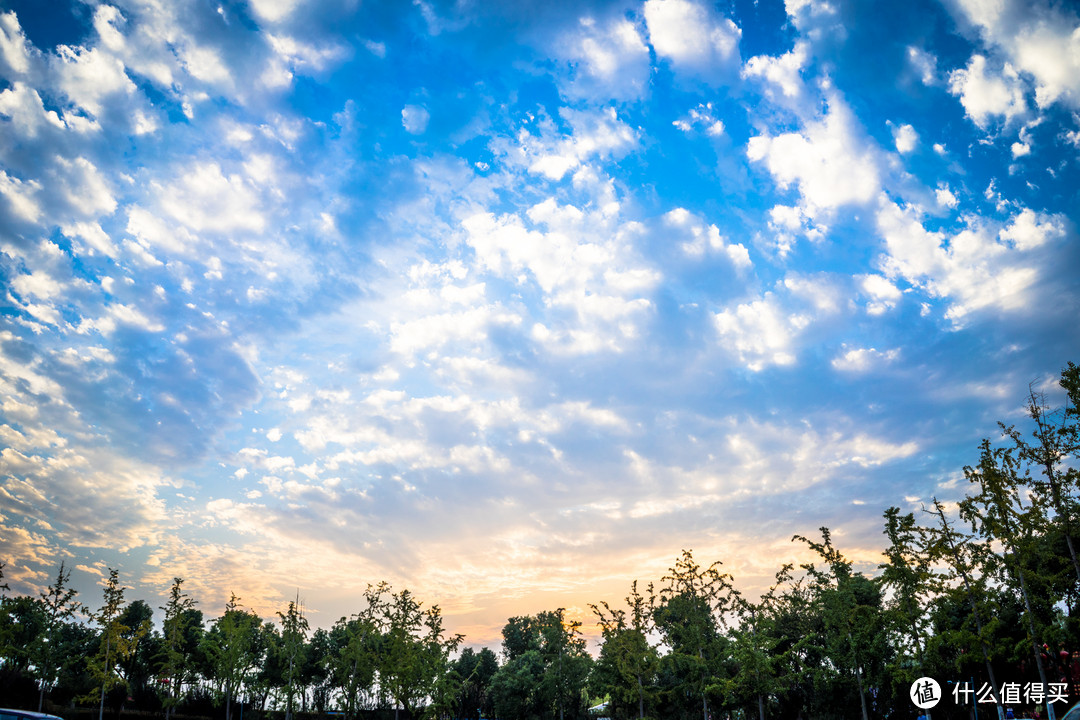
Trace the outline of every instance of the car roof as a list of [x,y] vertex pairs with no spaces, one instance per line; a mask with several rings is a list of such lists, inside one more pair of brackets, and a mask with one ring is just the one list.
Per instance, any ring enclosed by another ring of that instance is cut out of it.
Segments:
[[33,711],[16,709],[0,708],[0,714],[7,715],[13,715],[24,718],[32,718],[36,720],[63,720],[55,715]]

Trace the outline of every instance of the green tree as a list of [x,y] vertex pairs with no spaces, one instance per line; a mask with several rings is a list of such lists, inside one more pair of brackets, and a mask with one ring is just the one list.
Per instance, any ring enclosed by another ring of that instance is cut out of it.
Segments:
[[1034,426],[1031,435],[1034,440],[1030,442],[1015,427],[999,423],[1002,432],[1012,440],[1019,459],[1038,469],[1043,478],[1032,482],[1033,499],[1042,504],[1044,513],[1061,526],[1076,580],[1080,584],[1080,562],[1073,538],[1077,503],[1075,495],[1077,474],[1065,464],[1080,451],[1080,443],[1075,402],[1080,399],[1070,378],[1079,369],[1071,363],[1062,374],[1062,382],[1072,403],[1053,411],[1047,404],[1045,395],[1029,385],[1027,413]]
[[655,682],[660,660],[658,651],[648,639],[653,630],[652,613],[646,597],[639,594],[635,580],[625,601],[628,610],[610,608],[607,602],[589,605],[597,618],[602,634],[602,646],[591,677],[591,684],[596,694],[609,697],[609,715],[616,718],[631,717],[630,709],[636,706],[638,719],[644,718],[646,705],[652,703],[655,695]]
[[459,645],[464,636],[458,635],[446,636],[439,607],[434,605],[425,610],[408,589],[392,594],[390,601],[383,605],[384,617],[383,655],[379,675],[379,683],[395,702],[395,718],[399,709],[405,709],[412,718],[429,717],[451,702],[454,694],[450,685],[452,679],[448,671],[449,654]]
[[217,683],[217,695],[224,700],[227,720],[232,718],[232,703],[237,694],[258,664],[261,657],[258,636],[262,623],[259,617],[253,613],[240,609],[239,598],[232,593],[226,606],[224,614],[214,622],[203,638],[202,647],[207,659],[211,675]]
[[584,692],[592,661],[586,650],[586,644],[581,633],[581,621],[567,620],[564,607],[551,611],[543,611],[536,616],[540,639],[540,653],[545,665],[540,689],[544,697],[544,704],[562,720],[569,714],[573,718],[582,717],[586,710],[586,697]]
[[510,618],[503,630],[505,661],[493,677],[491,691],[496,714],[500,717],[522,720],[535,720],[561,717],[582,718],[587,710],[584,692],[591,664],[580,630],[581,622],[567,620],[563,607],[553,611],[544,611],[536,615]]
[[[980,449],[980,464],[976,467],[965,467],[965,476],[979,491],[960,502],[960,516],[971,524],[972,530],[989,542],[998,541],[1002,547],[1002,556],[986,554],[992,562],[988,569],[992,572],[998,566],[1003,572],[1003,578],[1018,590],[1022,599],[1029,640],[1041,681],[1045,684],[1048,679],[1039,644],[1040,632],[1030,590],[1032,558],[1037,529],[1045,526],[1046,520],[1039,506],[1034,504],[1024,507],[1019,489],[1018,464],[1011,451],[1005,448],[992,448],[988,440],[984,440]],[[1047,703],[1048,720],[1056,720],[1052,703]]]
[[281,623],[281,640],[279,648],[283,667],[283,677],[286,699],[285,720],[291,720],[293,711],[293,703],[300,673],[305,660],[306,641],[309,625],[303,613],[298,592],[295,600],[290,601],[286,612],[277,612]]
[[[164,654],[162,665],[162,673],[168,681],[168,688],[163,703],[166,713],[164,717],[168,720],[183,696],[183,685],[188,679],[192,648],[188,640],[190,630],[193,626],[197,616],[193,612],[196,601],[183,591],[182,586],[184,579],[175,577],[165,606],[161,607],[165,614],[163,622]],[[199,625],[201,630],[201,613]]]
[[775,582],[756,604],[736,594],[734,608],[739,621],[737,626],[731,629],[733,656],[739,672],[727,683],[728,693],[737,699],[752,700],[757,709],[759,720],[765,720],[767,699],[780,688],[776,675],[777,662],[775,650],[779,642],[775,631],[779,588],[790,580],[791,565],[786,563],[777,574]]
[[823,622],[828,656],[832,663],[840,672],[840,683],[850,677],[854,678],[859,700],[862,720],[869,720],[868,685],[876,681],[879,693],[883,687],[884,666],[889,661],[889,650],[882,611],[882,596],[878,585],[860,573],[853,572],[852,563],[833,546],[829,529],[821,527],[822,541],[818,542],[799,535],[792,538],[804,542],[822,558],[826,569],[820,569],[810,562],[802,566],[808,573]]
[[[320,715],[325,713],[329,708],[333,688],[331,684],[330,660],[334,652],[333,642],[330,632],[322,628],[318,628],[313,633],[305,654],[305,660],[300,675],[300,685],[304,688],[311,687],[311,709]],[[305,702],[301,709],[306,711],[307,707]]]
[[457,717],[466,720],[478,720],[483,716],[491,717],[494,712],[493,701],[491,694],[491,685],[499,666],[494,652],[485,647],[478,652],[467,646],[456,660],[452,661],[451,670],[456,676],[458,680],[457,696],[454,703]]
[[723,617],[733,609],[734,597],[730,574],[720,572],[720,562],[716,561],[706,568],[701,567],[693,558],[691,551],[685,550],[662,580],[665,584],[650,601],[653,605],[653,617],[656,627],[669,651],[662,659],[662,673],[666,678],[668,701],[672,706],[683,705],[683,699],[694,698],[699,699],[703,720],[709,720],[709,694],[715,695],[726,680],[724,666],[729,656],[727,644],[720,627]]
[[87,660],[89,670],[91,675],[100,686],[99,720],[103,720],[106,693],[109,689],[126,684],[121,669],[121,664],[129,659],[135,652],[139,642],[149,631],[149,621],[142,622],[138,627],[132,628],[122,622],[125,588],[119,584],[118,570],[109,568],[110,575],[103,588],[103,606],[91,616],[100,629],[101,637],[98,652]]
[[[989,593],[986,576],[978,573],[978,568],[984,564],[984,558],[990,551],[987,545],[974,542],[972,538],[954,529],[950,523],[943,504],[936,497],[932,499],[933,511],[929,511],[936,517],[938,526],[928,530],[928,560],[932,563],[944,561],[949,569],[940,579],[944,591],[936,603],[940,607],[963,605],[967,607],[968,616],[975,626],[975,633],[964,632],[963,623],[947,634],[939,629],[929,641],[936,647],[945,644],[958,645],[978,644],[992,690],[999,720],[1004,720],[1004,706],[1000,703],[1001,694],[993,663],[995,652],[993,640],[999,620],[988,603]],[[959,663],[963,658],[955,658]]]
[[881,586],[892,593],[886,609],[886,621],[892,640],[892,645],[897,651],[891,671],[895,687],[907,688],[918,678],[927,675],[925,652],[929,631],[929,618],[926,610],[936,592],[938,585],[926,547],[923,529],[916,524],[914,513],[901,515],[898,507],[889,507],[884,514],[885,523],[884,532],[890,543],[884,552],[886,561],[879,566]]
[[58,653],[60,635],[63,624],[70,621],[82,606],[74,599],[78,591],[69,586],[70,574],[62,560],[55,581],[40,594],[45,620],[43,631],[37,638],[31,649],[33,660],[38,672],[40,687],[39,691],[38,712],[42,711],[45,694],[56,683],[61,657]]
[[4,599],[0,619],[3,625],[0,631],[4,637],[4,666],[21,675],[30,676],[33,664],[33,656],[32,649],[38,644],[47,624],[47,619],[43,604],[38,600],[28,596],[17,595]]
[[379,664],[381,621],[383,614],[384,595],[390,590],[386,582],[376,585],[369,585],[364,593],[365,609],[349,618],[342,617],[331,629],[331,638],[334,650],[328,661],[330,666],[332,683],[340,691],[345,704],[344,709],[346,720],[353,718],[360,705],[361,695],[370,691],[374,684]]
[[152,630],[153,610],[148,603],[142,600],[135,600],[127,605],[120,614],[119,622],[128,630],[123,631],[126,639],[134,642],[134,650],[130,655],[118,663],[122,678],[123,685],[127,688],[127,697],[132,697],[136,703],[144,703],[152,698],[156,699],[156,693],[152,686],[152,680],[159,674],[158,659],[162,653],[162,637]]
[[[504,626],[504,662],[499,668],[492,680],[491,694],[496,716],[508,720],[535,720],[548,719],[552,716],[545,706],[539,689],[546,669],[538,648],[527,648],[518,652],[508,651],[506,647],[506,629]],[[517,629],[521,629],[520,623]]]

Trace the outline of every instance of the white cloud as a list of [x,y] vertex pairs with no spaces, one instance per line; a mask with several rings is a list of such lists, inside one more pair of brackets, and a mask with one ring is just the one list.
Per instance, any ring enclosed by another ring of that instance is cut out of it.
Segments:
[[1037,213],[1025,207],[1021,212],[1013,217],[1012,222],[999,232],[1000,239],[1010,243],[1018,250],[1025,251],[1040,247],[1048,242],[1062,238],[1065,234],[1064,219],[1060,216]]
[[283,34],[267,34],[270,45],[277,55],[293,68],[316,72],[322,71],[345,56],[346,52],[345,48],[329,42],[323,43],[318,46],[303,42],[291,36]]
[[57,48],[56,67],[59,78],[59,87],[72,102],[96,116],[102,115],[105,103],[115,96],[129,96],[135,93],[136,87],[126,74],[123,61],[96,48],[70,47],[62,45]]
[[531,279],[542,290],[549,312],[532,326],[533,338],[553,350],[572,353],[621,350],[625,342],[638,337],[637,325],[653,306],[647,295],[660,279],[658,274],[635,259],[629,242],[637,232],[635,226],[621,227],[602,210],[586,212],[572,205],[561,205],[551,198],[528,209],[527,216],[534,229],[527,229],[522,219],[513,215],[497,217],[489,213],[480,213],[465,219],[466,241],[475,253],[477,263],[483,271],[510,279],[519,284]]
[[101,215],[109,215],[116,209],[117,203],[102,173],[86,158],[80,157],[70,160],[57,157],[57,190],[62,190],[62,196],[76,217],[92,218]]
[[715,117],[712,103],[703,103],[692,109],[683,118],[673,121],[673,125],[688,135],[697,129],[703,129],[706,134],[711,137],[718,137],[724,134],[724,123]]
[[882,262],[888,277],[901,277],[935,297],[948,298],[951,303],[945,315],[960,326],[970,313],[987,308],[1010,311],[1030,306],[1030,293],[1041,273],[1037,263],[1025,251],[1062,237],[1064,233],[1063,220],[1052,216],[1038,216],[1030,211],[1021,211],[998,236],[977,218],[968,218],[966,228],[951,236],[926,230],[917,211],[885,200],[877,215],[878,228],[886,242],[887,254]]
[[884,364],[888,364],[896,360],[899,356],[899,349],[894,349],[882,352],[872,348],[857,348],[847,349],[831,361],[832,367],[842,372],[857,373],[864,373]]
[[893,133],[896,149],[902,154],[907,154],[912,152],[916,148],[919,139],[918,135],[912,126],[908,124],[893,128]]
[[257,16],[271,23],[278,23],[288,19],[296,10],[302,4],[303,0],[249,0],[251,6]]
[[733,70],[739,62],[738,44],[741,37],[741,31],[730,19],[718,16],[712,11],[703,6],[689,0],[647,0],[644,7],[644,13],[652,46],[659,57],[670,60],[675,69],[706,79],[714,80]]
[[423,134],[426,130],[430,117],[429,113],[424,107],[415,105],[407,105],[401,110],[402,124],[407,133],[415,135]]
[[663,216],[664,225],[684,234],[680,246],[684,253],[693,258],[701,258],[708,254],[718,253],[724,255],[735,269],[743,271],[753,267],[748,251],[742,244],[729,242],[720,232],[719,228],[713,224],[706,226],[702,220],[683,208],[676,208]]
[[783,285],[793,297],[799,298],[813,307],[820,316],[835,313],[841,310],[847,295],[846,289],[840,287],[831,281],[826,274],[810,275],[793,272],[788,272],[783,281]]
[[862,290],[870,299],[865,309],[869,315],[880,315],[893,308],[902,296],[902,292],[891,282],[881,275],[871,274],[859,277],[859,283]]
[[1011,64],[1005,63],[998,75],[987,71],[987,62],[984,56],[976,54],[972,56],[966,68],[955,70],[949,74],[949,91],[954,95],[959,96],[966,113],[980,128],[986,128],[992,116],[1004,116],[1006,123],[1024,114],[1027,110],[1022,81]]
[[30,69],[31,62],[30,47],[19,23],[15,11],[0,13],[0,57],[13,74],[20,75],[27,73]]
[[940,183],[935,191],[935,197],[938,204],[943,208],[954,209],[958,204],[958,199],[946,183]]
[[781,306],[773,293],[768,292],[761,299],[719,312],[714,315],[714,325],[720,337],[720,344],[733,350],[750,370],[759,371],[770,365],[787,366],[795,363],[794,337],[810,322],[808,317],[801,315],[789,315]]
[[[1080,106],[1080,44],[1080,19],[1072,6],[1047,3],[1032,3],[1019,0],[998,0],[992,3],[981,0],[957,0],[957,4],[967,19],[978,27],[988,43],[1001,49],[1014,67],[1009,83],[1014,84],[1016,72],[1025,73],[1034,78],[1036,101],[1039,107],[1043,108],[1060,99],[1075,108]],[[998,107],[1006,101],[998,99]],[[1010,99],[1013,88],[1008,88]]]
[[808,58],[808,48],[806,42],[797,42],[791,51],[779,57],[763,56],[756,56],[749,59],[742,70],[742,77],[755,77],[765,79],[771,85],[766,91],[775,98],[772,88],[778,88],[783,98],[797,100],[803,94],[804,86],[800,73]]
[[65,129],[69,126],[52,110],[46,111],[41,98],[37,91],[21,82],[15,82],[12,87],[0,92],[0,114],[6,115],[10,120],[17,134],[25,138],[36,138],[40,132],[52,129]]
[[0,194],[6,198],[14,215],[35,223],[39,218],[42,211],[36,199],[41,189],[41,184],[35,180],[29,180],[25,181],[8,175],[4,170],[0,169]]
[[561,42],[560,52],[577,65],[577,72],[570,86],[572,93],[603,98],[631,99],[643,96],[647,89],[650,70],[650,59],[648,49],[634,24],[625,18],[616,18],[604,26],[591,17],[583,18],[576,32],[564,38]]
[[937,58],[931,53],[922,48],[912,46],[908,46],[908,60],[912,67],[918,74],[921,81],[924,85],[933,85],[938,82],[937,71]]
[[782,189],[797,184],[803,201],[802,210],[810,217],[842,205],[866,203],[876,197],[880,187],[880,175],[875,155],[861,138],[850,109],[838,99],[834,98],[824,119],[807,124],[801,133],[788,133],[773,137],[765,134],[750,138],[746,153],[751,161],[764,163]]
[[[187,172],[168,185],[157,189],[157,198],[162,211],[195,232],[262,231],[266,226],[266,220],[259,208],[260,201],[251,183],[238,174],[225,175],[217,162],[200,162],[192,166]],[[142,219],[148,221],[153,216],[142,215]]]
[[615,108],[610,107],[598,112],[562,108],[559,114],[571,125],[572,133],[569,137],[555,136],[550,123],[541,123],[539,136],[523,131],[519,135],[520,145],[514,148],[512,158],[523,157],[530,173],[542,175],[552,180],[560,180],[569,172],[589,160],[622,156],[636,146],[639,137],[635,131],[619,119]]
[[[102,447],[68,446],[51,448],[37,447],[30,455],[10,447],[0,452],[0,475],[6,478],[0,498],[0,508],[21,518],[21,525],[27,527],[34,521],[43,522],[54,531],[61,546],[107,548],[120,553],[138,547],[153,546],[168,526],[164,506],[157,493],[164,480],[155,468],[119,456]],[[41,435],[36,442],[56,443],[49,435]],[[23,433],[24,440],[33,437]],[[24,558],[12,558],[16,563]]]

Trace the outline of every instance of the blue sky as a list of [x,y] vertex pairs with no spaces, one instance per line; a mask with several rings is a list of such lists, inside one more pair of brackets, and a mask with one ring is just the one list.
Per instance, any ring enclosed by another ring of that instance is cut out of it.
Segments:
[[1055,4],[973,0],[904,3],[649,0],[623,3],[360,3],[355,0],[91,1],[59,5],[9,1],[0,17],[0,447],[0,554],[15,592],[36,592],[65,559],[90,605],[108,565],[154,606],[177,575],[214,617],[231,591],[267,616],[300,591],[317,626],[354,611],[365,584],[385,579],[442,606],[452,629],[492,645],[507,616],[621,598],[632,579],[658,579],[683,547],[724,563],[747,590],[765,585],[782,562],[802,559],[790,536],[828,524],[842,550],[869,571],[880,561],[882,510],[959,497],[979,440],[1020,419],[1029,381],[1044,389],[1078,352],[1077,209],[1080,205],[1080,17]]

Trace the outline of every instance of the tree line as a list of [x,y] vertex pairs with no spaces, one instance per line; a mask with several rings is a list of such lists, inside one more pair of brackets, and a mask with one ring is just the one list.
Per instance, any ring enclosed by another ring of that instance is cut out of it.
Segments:
[[[177,577],[163,606],[160,628],[152,627],[153,609],[142,599],[127,603],[117,570],[110,570],[97,610],[79,604],[65,563],[40,596],[10,595],[0,563],[0,695],[38,710],[94,706],[100,720],[128,709],[233,720],[238,712],[265,716],[340,715],[348,720],[380,713],[413,720],[500,718],[504,720],[630,720],[873,719],[916,716],[909,691],[916,678],[931,677],[942,683],[942,702],[930,712],[934,718],[969,717],[975,703],[982,713],[1035,712],[1054,720],[1069,706],[1019,692],[1020,686],[1056,687],[1062,699],[1080,700],[1080,567],[1076,533],[1080,500],[1080,368],[1070,362],[1059,377],[1066,404],[1051,409],[1042,393],[1029,386],[1025,427],[1001,424],[999,442],[982,441],[977,463],[963,468],[969,491],[958,504],[934,499],[917,514],[890,507],[883,512],[883,559],[872,573],[857,571],[827,529],[792,540],[808,549],[813,561],[779,568],[773,584],[755,599],[743,594],[719,561],[703,566],[685,549],[664,576],[643,586],[634,580],[623,602],[590,604],[600,637],[595,657],[588,652],[582,623],[560,608],[507,619],[499,652],[462,646],[463,636],[447,632],[438,605],[425,606],[408,590],[381,583],[368,586],[356,613],[312,632],[299,595],[271,619],[263,619],[232,595],[221,615],[208,620]],[[982,693],[958,695],[960,682]]]

